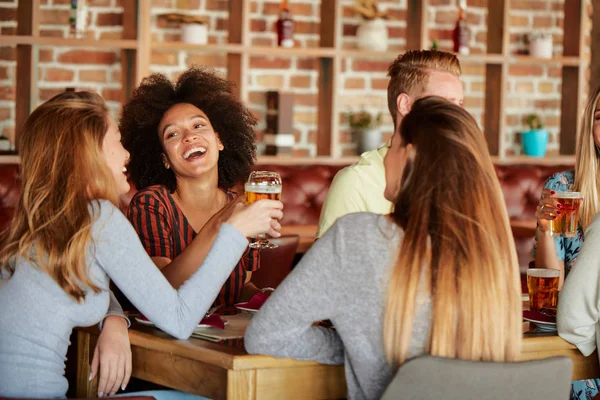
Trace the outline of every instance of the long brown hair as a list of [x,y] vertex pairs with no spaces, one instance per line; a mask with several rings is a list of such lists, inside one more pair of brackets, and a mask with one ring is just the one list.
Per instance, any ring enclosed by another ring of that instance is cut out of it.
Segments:
[[589,226],[594,218],[600,211],[600,151],[595,144],[593,131],[594,129],[596,107],[600,98],[600,85],[588,98],[582,121],[581,128],[577,142],[576,155],[574,185],[574,190],[582,193],[585,200],[581,205],[579,222],[584,230]]
[[52,277],[68,295],[79,301],[85,297],[86,287],[96,292],[100,290],[88,276],[86,257],[92,243],[91,227],[95,218],[90,211],[90,199],[107,199],[118,205],[118,197],[115,181],[103,157],[102,144],[108,128],[108,113],[101,96],[88,92],[61,94],[40,106],[29,117],[23,127],[21,143],[21,196],[10,229],[3,234],[0,255],[0,266],[11,274],[15,271],[17,259],[22,257],[33,262]]
[[392,218],[405,230],[398,258],[392,269],[384,321],[384,342],[386,354],[391,364],[399,365],[409,357],[409,349],[418,293],[428,289],[432,300],[432,313],[429,354],[436,356],[469,360],[501,361],[516,360],[520,350],[522,312],[519,268],[504,201],[484,137],[472,116],[463,109],[441,98],[429,97],[415,102],[410,113],[402,120],[400,130],[403,145],[412,144],[416,152],[404,171]]

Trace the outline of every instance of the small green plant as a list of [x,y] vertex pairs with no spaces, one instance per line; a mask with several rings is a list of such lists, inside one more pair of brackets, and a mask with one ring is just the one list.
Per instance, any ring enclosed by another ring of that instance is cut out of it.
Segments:
[[379,112],[375,115],[372,114],[365,110],[362,110],[358,112],[348,111],[347,117],[349,125],[352,130],[360,130],[376,128],[380,126],[382,121],[382,112]]
[[532,113],[525,116],[524,116],[522,121],[524,125],[528,126],[531,130],[535,130],[542,129],[543,125],[540,116]]

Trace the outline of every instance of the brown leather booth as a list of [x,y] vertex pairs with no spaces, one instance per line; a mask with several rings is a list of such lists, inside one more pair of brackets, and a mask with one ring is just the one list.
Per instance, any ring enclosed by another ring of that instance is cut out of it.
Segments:
[[[571,168],[571,166],[517,165],[497,165],[496,170],[505,198],[509,216],[515,224],[524,226],[528,229],[513,229],[521,267],[525,269],[531,258],[530,254],[533,240],[530,227],[535,226],[535,211],[544,182],[551,174]],[[283,225],[317,225],[321,209],[333,177],[342,166],[336,165],[268,165],[262,164],[255,168],[276,171],[281,175],[284,185],[282,200],[285,206]],[[0,227],[5,227],[11,217],[18,202],[20,193],[19,168],[18,164],[0,164]]]

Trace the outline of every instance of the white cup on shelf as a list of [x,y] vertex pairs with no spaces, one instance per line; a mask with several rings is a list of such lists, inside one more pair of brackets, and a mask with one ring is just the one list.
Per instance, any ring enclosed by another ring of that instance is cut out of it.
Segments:
[[202,23],[181,23],[181,38],[182,42],[189,43],[204,45],[208,43],[208,34],[207,25]]

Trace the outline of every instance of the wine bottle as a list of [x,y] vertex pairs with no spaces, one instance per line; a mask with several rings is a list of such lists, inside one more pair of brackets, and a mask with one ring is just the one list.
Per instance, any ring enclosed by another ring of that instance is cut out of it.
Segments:
[[280,8],[279,17],[277,22],[277,26],[278,46],[288,48],[294,47],[293,32],[293,20],[291,19],[291,15],[288,8],[288,0],[282,0]]
[[469,55],[470,53],[469,43],[470,39],[470,30],[467,23],[466,18],[466,0],[460,0],[459,10],[459,14],[453,34],[454,48],[454,52],[464,55]]

